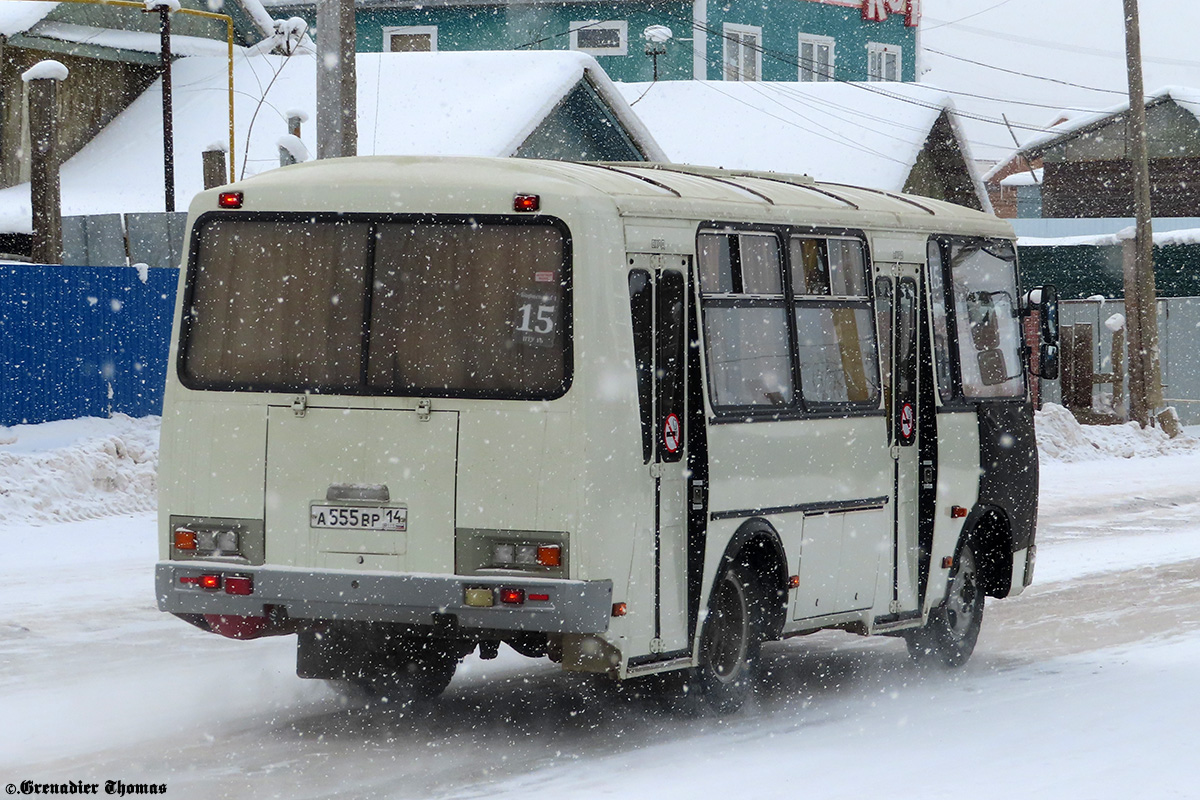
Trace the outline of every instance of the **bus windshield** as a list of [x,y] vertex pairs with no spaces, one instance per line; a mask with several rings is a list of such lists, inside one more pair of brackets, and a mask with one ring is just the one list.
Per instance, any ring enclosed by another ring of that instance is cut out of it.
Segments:
[[962,373],[963,395],[968,398],[1021,397],[1024,391],[1020,346],[1019,311],[1017,301],[1015,253],[1010,243],[976,243],[952,242],[950,248],[950,275]]
[[181,352],[182,379],[192,388],[329,393],[550,399],[564,394],[569,384],[568,239],[559,226],[539,221],[420,218],[379,220],[305,215],[270,219],[221,215],[197,224]]

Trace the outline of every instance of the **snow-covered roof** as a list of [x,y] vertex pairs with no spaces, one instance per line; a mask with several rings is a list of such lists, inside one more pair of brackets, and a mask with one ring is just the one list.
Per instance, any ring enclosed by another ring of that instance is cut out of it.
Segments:
[[23,33],[43,19],[60,4],[56,2],[45,2],[41,0],[3,0],[0,4],[0,35],[8,37],[18,34]]
[[1016,172],[1006,177],[1000,181],[1000,186],[1013,187],[1020,186],[1039,185],[1043,182],[1044,168],[1035,168],[1032,175],[1028,170]]
[[[1040,153],[1052,144],[1081,134],[1094,127],[1108,123],[1111,119],[1126,114],[1130,108],[1127,100],[1098,112],[1074,115],[1069,119],[1057,125],[1049,132],[1033,137],[1023,145],[1020,152],[1032,154]],[[1166,86],[1152,93],[1146,93],[1145,100],[1147,107],[1165,102],[1172,101],[1200,120],[1200,89],[1178,86]]]
[[[664,160],[662,151],[591,56],[567,51],[525,52],[362,53],[357,56],[358,154],[395,154],[511,156],[582,79],[590,82],[649,159]],[[63,215],[163,210],[161,123],[161,82],[155,83],[63,166],[60,176]],[[235,62],[236,167],[239,178],[278,167],[280,137],[287,133],[287,113],[303,109],[315,120],[315,58],[306,52],[289,57],[240,53]],[[215,141],[228,141],[227,74],[224,57],[194,57],[178,60],[173,68],[177,206],[183,208],[202,187],[201,153]],[[0,190],[0,231],[30,232],[30,188],[28,183]],[[309,152],[316,153],[315,123],[303,126],[301,140]]]
[[[1134,237],[1134,228],[1130,227],[1114,233],[1059,237],[1051,238],[1022,236],[1018,238],[1018,247],[1025,247],[1116,246]],[[1200,229],[1186,229],[1156,232],[1152,234],[1153,244],[1158,247],[1171,246],[1194,245],[1200,244]]]
[[[48,21],[38,25],[34,33],[39,37],[68,42],[86,44],[116,49],[158,54],[161,49],[161,36],[157,33],[98,28],[90,26]],[[209,55],[222,55],[227,53],[227,43],[222,40],[172,34],[171,39],[172,54],[176,56]]]
[[[812,175],[819,180],[898,191],[902,190],[938,116],[953,108],[953,101],[942,91],[915,83],[663,81],[655,83],[624,83],[618,87],[674,162]],[[980,198],[987,198],[953,114],[950,118]]]

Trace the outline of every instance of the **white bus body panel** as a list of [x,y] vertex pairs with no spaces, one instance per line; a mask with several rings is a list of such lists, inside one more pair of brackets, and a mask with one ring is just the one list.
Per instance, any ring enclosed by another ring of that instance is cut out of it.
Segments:
[[[549,531],[569,536],[569,580],[611,580],[613,600],[628,603],[628,617],[614,617],[600,637],[615,647],[623,676],[628,658],[689,646],[687,624],[686,527],[681,520],[662,527],[662,636],[654,642],[654,485],[643,459],[631,336],[628,279],[631,254],[666,253],[665,267],[672,255],[694,258],[698,227],[712,219],[899,230],[874,236],[890,257],[922,259],[930,214],[869,191],[837,187],[864,210],[799,186],[747,178],[781,200],[768,206],[747,192],[700,177],[672,175],[672,184],[695,194],[682,199],[619,175],[577,165],[488,160],[379,158],[341,162],[340,181],[330,184],[317,164],[270,172],[246,183],[246,210],[511,214],[513,192],[538,193],[543,199],[542,213],[561,219],[572,233],[573,386],[565,396],[545,403],[431,398],[429,421],[419,419],[413,398],[308,396],[305,416],[297,416],[286,394],[191,391],[180,384],[176,371],[179,330],[173,334],[163,424],[159,514],[161,558],[170,558],[171,516],[266,518],[268,563],[289,567],[455,575],[454,537],[463,531]],[[893,475],[883,416],[708,425],[709,480],[708,507],[712,513],[893,497]],[[864,510],[760,514],[781,536],[789,572],[802,578],[789,599],[784,632],[806,631],[849,615],[866,623],[890,610],[893,509],[889,501]],[[963,523],[944,512],[951,503],[972,507],[980,470],[974,415],[940,415],[938,508],[926,610],[945,596],[946,576],[939,559],[955,548]],[[411,508],[407,532],[360,536],[312,529],[308,510],[337,482],[388,485],[393,501]],[[701,595],[701,618],[726,545],[748,516],[708,521]],[[989,232],[983,216],[938,204],[937,232],[1012,235],[1001,221]],[[213,191],[196,198],[191,217],[215,208]]]

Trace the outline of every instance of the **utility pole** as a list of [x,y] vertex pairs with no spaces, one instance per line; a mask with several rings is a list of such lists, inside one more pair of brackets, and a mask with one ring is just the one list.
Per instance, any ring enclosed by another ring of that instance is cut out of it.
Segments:
[[1137,0],[1124,0],[1125,26],[1129,95],[1129,111],[1126,142],[1133,180],[1134,206],[1136,222],[1133,258],[1125,259],[1124,282],[1129,332],[1130,415],[1143,427],[1149,425],[1162,400],[1158,342],[1156,289],[1154,271],[1149,170],[1139,22]]
[[357,155],[356,61],[355,0],[317,0],[317,103],[316,116],[317,138],[317,159]]
[[61,192],[60,187],[60,152],[58,148],[58,84],[67,78],[69,73],[66,67],[57,61],[48,60],[40,62],[22,74],[22,79],[28,86],[29,116],[32,148],[31,157],[31,204],[33,236],[32,258],[35,263],[48,264],[62,264]]
[[160,24],[160,73],[162,81],[162,110],[164,166],[164,207],[167,212],[175,212],[173,116],[171,75],[171,50],[170,46],[171,28],[170,13],[179,6],[178,2],[173,3],[169,0],[153,0],[147,4],[145,11],[149,13],[158,12]]

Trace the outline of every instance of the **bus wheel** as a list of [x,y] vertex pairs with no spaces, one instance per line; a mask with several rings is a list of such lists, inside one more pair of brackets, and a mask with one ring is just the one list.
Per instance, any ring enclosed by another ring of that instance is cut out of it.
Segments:
[[940,663],[948,667],[959,667],[969,659],[973,651],[980,631],[984,608],[985,594],[981,585],[979,572],[970,546],[964,544],[956,558],[946,601],[931,612],[927,624],[922,628],[906,635],[909,654],[919,662]]
[[733,567],[724,572],[714,588],[713,599],[703,628],[700,652],[700,665],[697,669],[697,687],[708,705],[718,713],[729,714],[740,708],[750,694],[761,648],[760,627],[754,618],[754,610],[760,607],[758,578],[746,567]]

